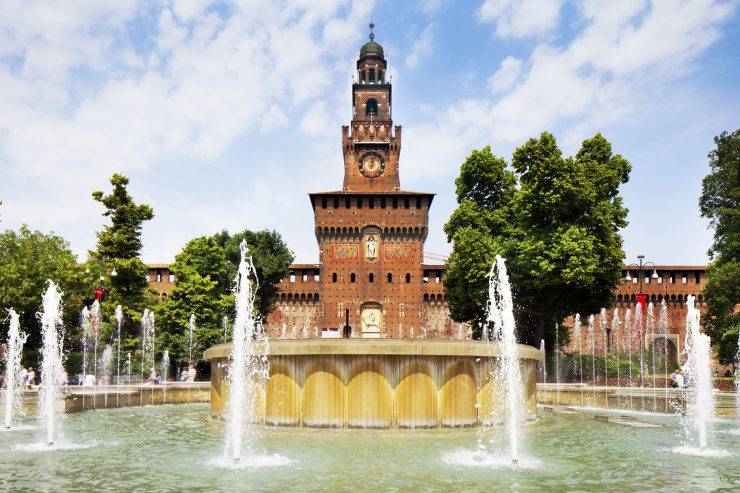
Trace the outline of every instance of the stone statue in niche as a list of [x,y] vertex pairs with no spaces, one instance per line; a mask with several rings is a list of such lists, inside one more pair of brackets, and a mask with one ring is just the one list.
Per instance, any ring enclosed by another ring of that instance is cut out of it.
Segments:
[[372,234],[367,237],[366,241],[365,250],[365,256],[367,260],[373,260],[377,259],[378,253],[378,240],[376,234]]

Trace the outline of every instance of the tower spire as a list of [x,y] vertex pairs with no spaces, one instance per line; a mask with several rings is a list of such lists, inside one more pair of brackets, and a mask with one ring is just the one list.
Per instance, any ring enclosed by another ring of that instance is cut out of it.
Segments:
[[370,22],[369,26],[370,30],[369,38],[371,41],[374,40],[374,36],[373,29],[375,26],[373,22],[372,13],[372,9],[371,11]]

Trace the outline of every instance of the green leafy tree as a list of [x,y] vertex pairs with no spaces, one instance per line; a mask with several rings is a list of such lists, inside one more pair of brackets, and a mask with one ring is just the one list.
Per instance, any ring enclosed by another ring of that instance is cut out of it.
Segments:
[[544,338],[552,349],[555,325],[574,312],[593,313],[612,303],[612,294],[619,281],[624,254],[619,229],[625,227],[627,213],[619,196],[619,186],[627,181],[631,166],[625,159],[612,153],[611,145],[599,134],[584,141],[578,153],[572,157],[563,157],[554,137],[545,131],[538,139],[531,139],[515,151],[510,169],[504,159],[493,156],[489,147],[473,152],[463,164],[456,185],[458,205],[444,229],[454,246],[446,270],[444,286],[453,320],[477,322],[478,327],[484,322],[488,289],[487,276],[496,253],[506,258],[514,299],[520,341],[535,345]]
[[165,348],[179,361],[187,361],[187,340],[191,313],[196,315],[194,360],[199,360],[205,349],[222,341],[223,335],[222,321],[224,316],[232,318],[234,314],[234,300],[232,292],[240,258],[239,244],[245,239],[249,247],[248,254],[252,255],[260,284],[256,295],[255,307],[260,317],[264,318],[271,312],[277,295],[276,283],[290,274],[289,266],[294,257],[276,231],[244,231],[232,236],[226,230],[215,235],[199,237],[188,242],[171,267],[176,279],[175,286],[166,300],[157,309],[157,320],[162,334],[158,342],[160,347]]
[[[127,188],[129,181],[125,176],[114,174],[110,181],[113,187],[112,193],[106,195],[101,191],[92,192],[93,199],[105,207],[104,216],[110,219],[110,224],[97,233],[96,251],[90,251],[86,269],[88,287],[99,286],[105,289],[105,296],[101,307],[105,321],[104,336],[109,339],[111,335],[113,315],[116,305],[120,304],[124,312],[124,323],[122,329],[122,349],[131,350],[137,347],[140,338],[139,326],[143,309],[156,303],[156,296],[148,291],[148,269],[140,258],[141,244],[141,231],[143,222],[152,219],[154,215],[152,208],[145,204],[137,204],[129,194]],[[115,271],[116,275],[110,275]]]
[[731,363],[737,348],[738,334],[740,330],[740,313],[737,308],[740,299],[740,129],[731,133],[725,132],[714,138],[715,148],[708,154],[710,171],[703,181],[702,192],[699,203],[702,216],[710,220],[710,225],[714,230],[714,241],[709,253],[712,261],[706,272],[707,282],[703,290],[704,298],[707,304],[707,312],[703,322],[704,330],[710,337],[720,359],[725,363]]
[[[41,309],[41,298],[47,287],[47,280],[53,280],[63,293],[63,313],[66,330],[66,344],[74,343],[78,338],[76,328],[83,301],[83,273],[67,242],[59,236],[31,230],[25,224],[17,231],[7,230],[0,234],[0,307],[3,311],[12,308],[20,315],[21,326],[29,334],[26,345],[28,354],[35,354],[41,342],[40,324],[37,314]],[[2,322],[2,335],[0,339],[5,340],[8,328],[5,314],[0,314]],[[36,365],[35,361],[27,362]]]

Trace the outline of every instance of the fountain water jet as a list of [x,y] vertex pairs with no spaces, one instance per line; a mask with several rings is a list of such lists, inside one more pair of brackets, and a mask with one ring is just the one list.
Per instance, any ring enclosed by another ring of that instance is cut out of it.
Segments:
[[45,432],[45,443],[50,446],[54,444],[58,434],[58,414],[63,412],[63,407],[61,399],[63,340],[64,334],[61,325],[61,301],[62,295],[53,281],[48,281],[48,288],[42,299],[41,325],[42,339],[41,386],[39,397],[39,417],[42,428]]
[[665,412],[669,412],[668,383],[668,378],[664,377],[668,375],[668,318],[667,304],[664,298],[661,302],[661,307],[659,315],[659,326],[663,339],[662,350],[663,354],[664,384],[664,408]]
[[709,445],[709,435],[714,405],[714,397],[711,370],[710,338],[705,334],[700,333],[700,311],[694,307],[694,295],[688,295],[686,302],[687,306],[686,325],[686,340],[685,345],[688,356],[686,364],[688,381],[691,382],[688,407],[689,418],[687,422],[686,431],[689,438],[696,447],[705,450]]
[[116,371],[116,385],[117,389],[116,396],[116,400],[117,406],[119,403],[121,370],[120,366],[121,362],[121,329],[123,318],[123,313],[121,305],[117,305],[115,311],[115,316],[117,332],[116,335],[116,348],[117,352],[116,363],[117,366]]
[[505,420],[508,442],[508,453],[512,464],[516,464],[520,456],[520,441],[519,426],[522,421],[523,395],[520,366],[517,354],[516,328],[514,319],[511,289],[504,259],[498,254],[489,276],[489,295],[487,320],[493,329],[493,340],[499,342],[501,346],[501,355],[500,362],[497,372],[497,380],[503,383],[502,392],[506,405]]
[[[617,388],[621,387],[620,355],[619,352],[619,326],[620,322],[619,315],[619,311],[616,307],[613,309],[612,322],[611,320],[612,330],[614,334],[615,348],[614,354],[616,355]],[[621,392],[617,391],[616,393],[617,397],[617,407],[619,407],[620,396]]]
[[19,370],[23,348],[27,338],[27,334],[20,329],[19,316],[13,309],[9,309],[9,314],[10,322],[7,340],[6,351],[6,357],[5,380],[6,384],[5,395],[4,420],[4,427],[10,430],[13,417],[16,409],[19,403],[19,395],[21,388],[20,374]]
[[268,362],[266,357],[268,344],[263,332],[256,330],[254,306],[256,291],[258,286],[257,276],[251,257],[247,256],[247,244],[243,240],[240,246],[241,258],[235,282],[235,301],[236,315],[233,327],[233,336],[229,373],[229,386],[230,390],[225,453],[234,463],[238,463],[244,457],[243,448],[248,456],[254,455],[258,437],[258,403],[261,385],[265,382],[269,372]]

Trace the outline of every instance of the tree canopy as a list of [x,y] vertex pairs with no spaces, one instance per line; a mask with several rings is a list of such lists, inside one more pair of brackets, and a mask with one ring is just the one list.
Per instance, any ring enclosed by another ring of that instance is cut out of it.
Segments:
[[187,358],[187,337],[190,315],[195,314],[196,320],[194,360],[199,359],[205,349],[222,341],[223,334],[222,317],[233,318],[234,300],[232,292],[240,258],[239,245],[243,239],[247,241],[259,280],[259,288],[256,295],[255,306],[259,316],[264,319],[272,310],[277,294],[277,283],[290,274],[289,266],[294,257],[276,231],[263,231],[253,232],[247,230],[233,235],[223,231],[212,236],[202,236],[189,241],[177,256],[171,268],[176,280],[175,286],[166,300],[161,303],[157,310],[158,325],[161,329],[160,347],[168,349],[171,355],[182,361]]
[[[36,350],[40,344],[40,324],[37,314],[41,309],[42,295],[47,287],[47,280],[53,280],[60,288],[63,293],[64,321],[66,327],[74,327],[78,322],[79,311],[82,307],[83,287],[83,273],[67,242],[56,234],[30,230],[25,224],[18,231],[7,230],[0,234],[0,306],[4,309],[12,308],[20,314],[22,328],[28,333],[27,348]],[[2,338],[4,342],[7,331],[7,325],[3,323]],[[5,314],[1,314],[0,320],[5,320]],[[72,330],[70,336],[75,337]]]
[[[114,174],[110,181],[114,189],[107,196],[101,191],[92,192],[93,199],[105,207],[104,216],[110,219],[110,223],[97,233],[97,243],[95,251],[89,251],[89,258],[85,266],[86,274],[86,283],[92,296],[92,287],[99,286],[105,290],[104,301],[101,305],[104,319],[110,322],[113,318],[115,306],[120,304],[124,312],[124,323],[122,329],[122,348],[132,350],[138,343],[140,318],[144,308],[156,303],[156,296],[147,293],[148,287],[148,267],[140,260],[142,224],[155,216],[150,205],[135,203],[127,188],[129,181],[125,176]],[[115,270],[116,276],[110,275]]]
[[487,276],[496,253],[505,257],[511,281],[520,340],[538,346],[541,338],[547,338],[548,347],[552,348],[555,325],[574,312],[593,313],[613,302],[613,292],[619,281],[624,255],[619,228],[625,228],[627,212],[619,195],[619,186],[627,182],[631,166],[622,156],[613,153],[610,143],[599,134],[584,141],[575,157],[563,157],[554,136],[546,132],[538,138],[532,138],[514,152],[510,167],[503,158],[494,156],[490,147],[473,151],[462,165],[459,177],[455,181],[458,206],[445,226],[445,232],[454,246],[446,268],[444,286],[452,317],[456,321],[484,322],[488,290]]
[[707,305],[707,312],[703,322],[704,330],[710,337],[720,359],[725,363],[731,363],[737,348],[740,316],[736,308],[740,301],[740,262],[738,255],[740,248],[740,129],[730,133],[724,132],[714,138],[715,148],[708,154],[710,172],[703,180],[701,197],[699,203],[702,216],[709,219],[711,227],[714,231],[714,242],[708,253],[712,261],[707,270],[707,282],[702,291]]

